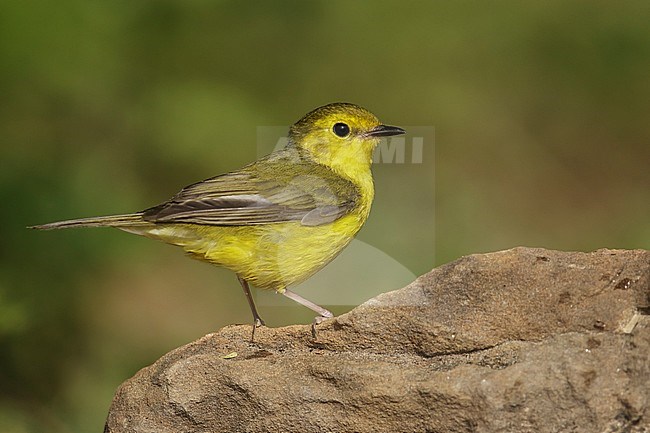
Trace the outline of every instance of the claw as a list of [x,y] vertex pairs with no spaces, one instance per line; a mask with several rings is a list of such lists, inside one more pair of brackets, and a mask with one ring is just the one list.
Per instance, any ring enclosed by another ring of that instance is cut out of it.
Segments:
[[317,338],[317,331],[316,326],[326,320],[334,316],[328,310],[329,316],[323,316],[325,315],[317,316],[315,317],[313,323],[312,321],[311,330],[312,337],[315,341]]
[[287,288],[281,293],[285,296],[305,306],[319,314],[314,320],[312,324],[311,329],[312,337],[316,340],[316,325],[329,318],[333,318],[333,314],[328,310],[312,302],[289,290]]
[[259,327],[265,326],[265,323],[259,316],[254,319],[254,321],[252,325],[252,329],[250,342],[254,344],[254,338],[256,329]]

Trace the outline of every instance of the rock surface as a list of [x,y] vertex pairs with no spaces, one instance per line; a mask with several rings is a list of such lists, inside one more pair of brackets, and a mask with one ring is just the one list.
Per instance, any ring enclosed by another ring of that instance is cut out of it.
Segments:
[[115,395],[104,432],[555,432],[649,432],[650,424],[650,251],[601,250],[590,253],[571,253],[517,247],[506,251],[465,257],[431,271],[403,289],[379,295],[350,312],[320,324],[317,340],[312,339],[308,325],[257,329],[255,344],[248,343],[250,326],[230,326],[173,351],[122,384]]

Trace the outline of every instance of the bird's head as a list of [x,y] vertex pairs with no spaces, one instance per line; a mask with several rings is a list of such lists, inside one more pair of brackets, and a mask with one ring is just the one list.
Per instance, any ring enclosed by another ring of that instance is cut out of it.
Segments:
[[308,153],[312,159],[347,177],[355,178],[363,172],[368,172],[372,161],[372,153],[382,137],[404,134],[404,130],[398,127],[384,125],[369,111],[356,105],[348,103],[333,103],[318,108],[307,114],[290,128],[289,135],[289,143]]

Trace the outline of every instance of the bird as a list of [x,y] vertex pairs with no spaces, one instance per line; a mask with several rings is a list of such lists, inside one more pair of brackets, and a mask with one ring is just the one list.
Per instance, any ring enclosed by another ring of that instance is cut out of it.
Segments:
[[302,297],[288,288],[306,280],[336,257],[351,241],[367,220],[374,196],[374,187],[371,169],[373,151],[382,138],[404,134],[404,128],[382,124],[370,111],[352,103],[338,102],[321,106],[309,112],[289,128],[287,145],[239,169],[186,186],[166,202],[134,213],[66,220],[29,227],[44,230],[78,227],[111,227],[181,247],[191,257],[230,269],[235,273],[243,290],[253,316],[251,338],[253,342],[256,328],[265,325],[256,307],[249,286],[275,291],[318,313],[312,324],[312,335],[316,338],[316,325],[333,316],[330,311]]

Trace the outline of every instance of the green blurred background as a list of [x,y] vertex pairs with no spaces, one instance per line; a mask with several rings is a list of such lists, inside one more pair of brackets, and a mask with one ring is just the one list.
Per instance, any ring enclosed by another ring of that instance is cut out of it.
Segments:
[[[415,276],[463,255],[522,245],[585,251],[601,248],[647,248],[650,244],[650,25],[650,5],[646,2],[530,2],[276,1],[248,3],[229,1],[9,1],[0,4],[0,197],[3,204],[0,252],[0,432],[100,432],[114,391],[121,382],[168,351],[228,324],[250,322],[248,307],[231,272],[186,259],[175,248],[109,229],[38,232],[24,229],[28,225],[61,219],[140,210],[167,199],[183,185],[242,166],[259,156],[258,126],[288,125],[318,105],[341,100],[363,104],[390,125],[435,127],[435,138],[426,139],[422,164],[387,164],[375,166],[377,194],[371,217],[359,236],[361,243],[386,254]],[[272,326],[311,321],[312,314],[289,303],[261,309]],[[372,263],[353,267],[348,278],[354,282],[373,272]],[[339,314],[350,307],[333,306]]]

